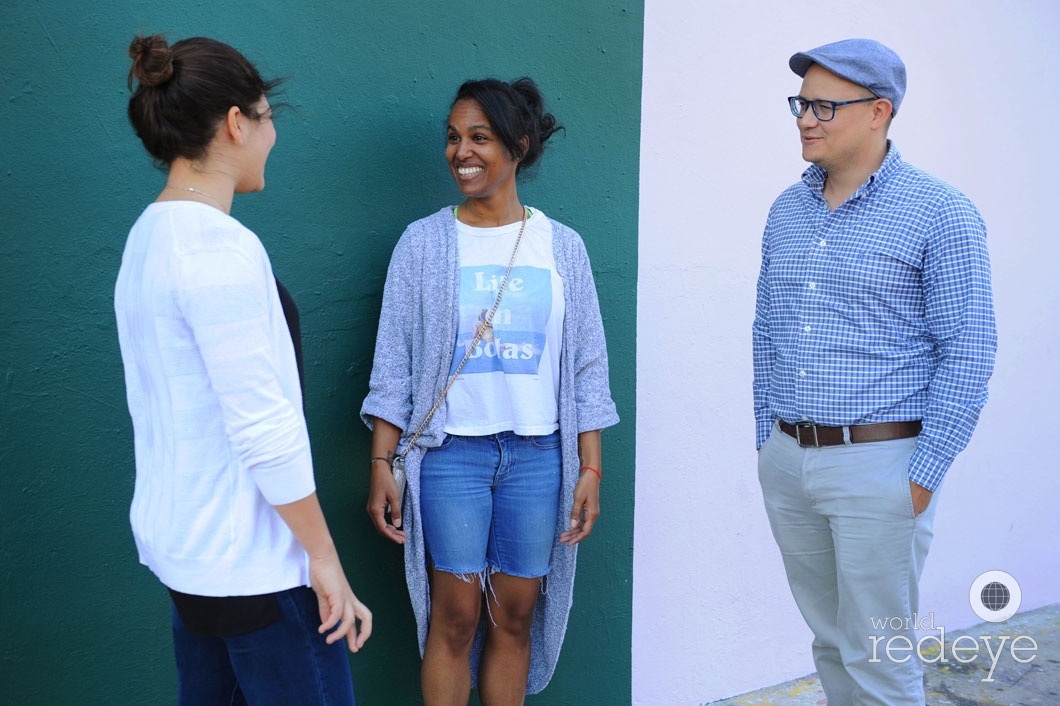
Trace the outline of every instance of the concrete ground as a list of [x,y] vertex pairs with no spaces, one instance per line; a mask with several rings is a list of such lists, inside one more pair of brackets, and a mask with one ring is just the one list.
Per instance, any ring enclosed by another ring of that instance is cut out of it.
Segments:
[[[926,705],[931,706],[1060,706],[1060,603],[1017,615],[1003,623],[986,623],[964,630],[945,633],[946,654],[941,657],[936,641],[924,642]],[[815,674],[801,679],[714,703],[710,706],[823,706],[827,702]],[[963,664],[954,657],[953,647],[959,648],[955,656],[968,663]],[[1000,642],[1005,635],[1009,640]]]

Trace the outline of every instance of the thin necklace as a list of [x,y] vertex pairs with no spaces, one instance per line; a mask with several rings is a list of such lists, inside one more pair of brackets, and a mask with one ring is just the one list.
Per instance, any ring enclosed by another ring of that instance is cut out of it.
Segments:
[[199,189],[189,186],[178,187],[178,186],[167,185],[164,189],[165,190],[186,191],[198,194],[211,200],[225,210],[224,204],[217,198]]

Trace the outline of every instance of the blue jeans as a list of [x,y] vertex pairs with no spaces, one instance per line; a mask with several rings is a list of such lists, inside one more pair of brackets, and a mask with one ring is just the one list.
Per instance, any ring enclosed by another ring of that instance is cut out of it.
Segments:
[[435,569],[462,576],[481,575],[487,569],[520,578],[536,578],[548,574],[558,518],[561,463],[560,435],[558,431],[546,436],[522,436],[509,432],[478,436],[447,436],[439,447],[429,450],[423,458],[420,475],[421,512],[426,549]]
[[803,617],[814,634],[813,657],[829,706],[923,706],[922,664],[917,654],[898,655],[898,659],[889,659],[884,647],[894,638],[916,645],[917,639],[912,623],[918,608],[918,583],[933,534],[937,492],[926,510],[914,518],[908,474],[909,461],[918,444],[916,438],[805,449],[776,426],[759,453],[758,471],[768,517],[782,555],[790,588]]
[[317,631],[321,621],[315,593],[309,587],[299,587],[275,593],[282,615],[280,621],[249,633],[227,637],[203,637],[190,634],[174,607],[172,627],[178,676],[179,703],[183,706],[352,706],[355,702],[345,639],[329,645]]

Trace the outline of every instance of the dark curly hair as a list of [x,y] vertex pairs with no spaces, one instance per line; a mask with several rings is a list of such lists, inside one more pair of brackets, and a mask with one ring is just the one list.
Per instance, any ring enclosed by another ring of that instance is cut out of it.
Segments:
[[[463,100],[475,100],[486,115],[493,130],[514,160],[518,161],[517,171],[534,165],[542,155],[546,141],[556,132],[563,129],[552,114],[545,111],[543,97],[535,82],[531,78],[523,77],[509,83],[495,78],[487,78],[467,81],[460,86],[451,105]],[[524,137],[529,141],[524,153],[522,141]]]

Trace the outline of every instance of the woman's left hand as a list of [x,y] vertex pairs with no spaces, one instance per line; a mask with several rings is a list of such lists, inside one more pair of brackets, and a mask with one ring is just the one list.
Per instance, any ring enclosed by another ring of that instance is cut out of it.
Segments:
[[573,546],[589,536],[592,531],[595,521],[600,517],[600,502],[599,498],[600,478],[594,473],[590,471],[582,471],[574,490],[574,502],[570,518],[570,529],[560,534],[560,541],[569,546]]

